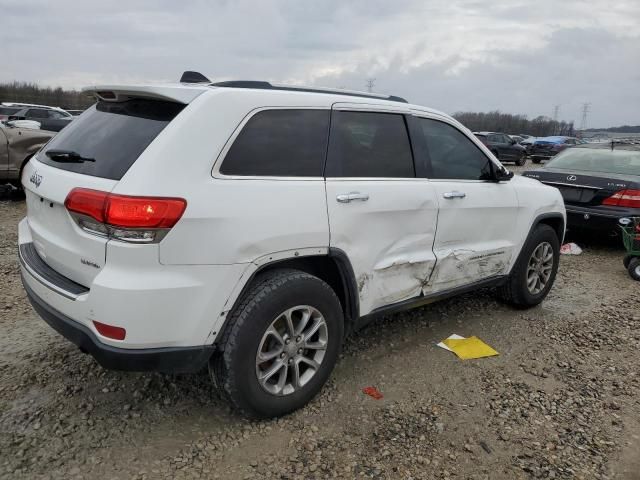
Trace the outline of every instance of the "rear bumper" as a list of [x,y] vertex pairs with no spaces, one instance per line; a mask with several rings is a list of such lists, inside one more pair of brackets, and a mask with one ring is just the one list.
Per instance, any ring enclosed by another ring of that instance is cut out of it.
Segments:
[[215,349],[213,346],[157,348],[143,349],[124,349],[107,345],[99,341],[91,330],[54,309],[40,298],[29,286],[22,276],[23,284],[30,302],[42,319],[60,334],[76,345],[83,351],[92,355],[100,365],[108,369],[130,371],[155,371],[171,373],[182,373],[195,372],[204,367]]
[[619,232],[619,218],[640,217],[640,209],[617,209],[611,212],[603,212],[601,208],[578,207],[571,205],[566,205],[567,217],[567,228]]

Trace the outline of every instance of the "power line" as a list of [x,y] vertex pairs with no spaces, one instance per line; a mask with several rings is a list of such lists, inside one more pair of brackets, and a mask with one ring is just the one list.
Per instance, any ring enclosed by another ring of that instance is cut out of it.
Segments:
[[590,112],[591,108],[591,103],[589,102],[585,102],[582,106],[582,118],[581,123],[580,130],[584,130],[586,129],[588,113]]
[[376,78],[368,78],[366,83],[367,87],[367,91],[370,93],[372,93],[375,85]]

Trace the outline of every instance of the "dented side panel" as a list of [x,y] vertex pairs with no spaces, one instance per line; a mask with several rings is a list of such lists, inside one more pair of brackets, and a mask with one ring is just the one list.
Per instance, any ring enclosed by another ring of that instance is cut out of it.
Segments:
[[[437,261],[432,277],[423,290],[425,294],[457,287],[472,283],[497,275],[508,274],[512,261],[517,255],[522,234],[517,227],[519,214],[518,201],[513,185],[508,182],[499,183],[489,182],[432,180],[439,203],[438,227],[434,247],[434,251]],[[465,198],[445,199],[445,193],[452,191],[464,192]]]
[[[356,276],[360,305],[360,314],[364,315],[379,307],[409,299],[418,296],[430,278],[436,261],[433,251],[437,220],[437,201],[433,187],[427,180],[415,179],[337,179],[328,178],[326,182],[330,227],[330,245],[347,252]],[[336,202],[337,195],[356,191],[370,195],[368,200],[346,203]]]

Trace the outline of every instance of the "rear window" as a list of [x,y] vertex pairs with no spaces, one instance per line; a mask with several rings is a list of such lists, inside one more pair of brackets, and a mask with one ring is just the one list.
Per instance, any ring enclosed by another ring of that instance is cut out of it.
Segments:
[[[65,170],[92,176],[120,180],[141,154],[166,126],[186,105],[170,102],[140,99],[134,99],[123,102],[100,102],[89,108],[85,115],[71,123],[51,140],[44,150],[38,156],[38,160],[48,165]],[[46,156],[48,150],[63,150],[77,153],[81,157],[96,160],[80,163],[64,163],[55,161]]]
[[558,155],[545,166],[548,168],[555,168],[579,171],[585,171],[640,176],[640,151],[623,149],[615,150],[584,148],[577,147],[566,150]]

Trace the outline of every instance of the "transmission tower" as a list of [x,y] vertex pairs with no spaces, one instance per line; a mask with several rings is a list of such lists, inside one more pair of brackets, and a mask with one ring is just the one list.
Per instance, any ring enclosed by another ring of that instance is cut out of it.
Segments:
[[556,121],[558,120],[560,108],[560,105],[555,105],[553,111],[553,120]]
[[376,79],[374,78],[368,78],[366,83],[367,87],[367,91],[372,94]]
[[590,112],[591,107],[591,103],[589,102],[585,102],[582,106],[582,118],[581,123],[580,130],[584,130],[586,129],[588,113]]

